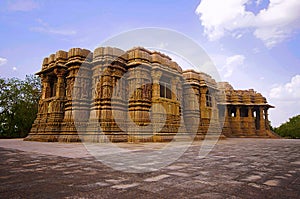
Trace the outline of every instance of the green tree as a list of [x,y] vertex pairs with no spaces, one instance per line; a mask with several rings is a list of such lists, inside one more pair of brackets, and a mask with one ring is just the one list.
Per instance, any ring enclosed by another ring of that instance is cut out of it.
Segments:
[[276,133],[283,137],[292,138],[300,139],[300,114],[289,119],[289,121],[283,124],[277,128],[274,129]]
[[6,79],[0,78],[0,137],[4,138],[21,137],[25,137],[29,133],[31,126],[35,119],[38,107],[38,103],[40,96],[41,86],[39,78],[35,76],[31,75],[26,77],[24,81],[16,78]]

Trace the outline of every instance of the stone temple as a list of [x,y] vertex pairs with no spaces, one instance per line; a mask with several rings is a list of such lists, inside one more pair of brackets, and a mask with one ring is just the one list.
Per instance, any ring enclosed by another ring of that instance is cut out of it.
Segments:
[[246,90],[235,90],[228,82],[216,82],[210,75],[192,70],[183,71],[179,65],[166,55],[156,51],[151,51],[141,47],[134,48],[127,51],[110,47],[99,47],[92,52],[85,49],[73,48],[66,52],[60,50],[44,59],[41,71],[36,74],[41,77],[42,87],[42,93],[36,119],[29,134],[24,140],[31,141],[49,141],[72,142],[87,140],[94,142],[103,142],[107,141],[118,142],[149,141],[170,141],[177,135],[187,136],[191,131],[195,132],[195,139],[202,139],[208,134],[219,134],[223,137],[277,137],[270,129],[268,118],[268,109],[274,107],[267,103],[266,98],[252,89]]

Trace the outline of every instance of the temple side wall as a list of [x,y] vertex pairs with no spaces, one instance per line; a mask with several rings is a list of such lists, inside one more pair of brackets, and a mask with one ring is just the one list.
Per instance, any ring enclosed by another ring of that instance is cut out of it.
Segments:
[[158,141],[170,141],[177,135],[187,136],[191,132],[197,132],[195,139],[202,139],[206,136],[218,136],[221,131],[221,136],[234,137],[271,137],[268,118],[268,109],[272,108],[262,95],[252,90],[242,91],[233,89],[228,83],[227,88],[223,87],[207,74],[190,70],[184,71],[167,56],[158,52],[153,52],[143,48],[134,48],[128,51],[124,51],[116,48],[106,47],[96,48],[93,53],[86,49],[72,48],[68,52],[60,51],[44,59],[41,72],[36,73],[41,77],[42,87],[42,94],[39,104],[37,117],[28,136],[23,140],[42,141],[76,142],[82,140],[94,142],[135,142]]

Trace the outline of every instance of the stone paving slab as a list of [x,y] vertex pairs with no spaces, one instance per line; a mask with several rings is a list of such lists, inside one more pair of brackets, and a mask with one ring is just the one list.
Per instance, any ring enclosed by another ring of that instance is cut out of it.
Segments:
[[64,157],[75,158],[90,157],[90,155],[84,145],[85,144],[79,143],[69,143],[47,142],[37,142],[23,141],[23,139],[0,139],[0,147],[7,148],[16,149],[18,150],[30,152],[43,154],[60,156]]
[[[231,139],[221,140],[205,158],[198,158],[200,142],[196,142],[177,160],[171,164],[157,171],[144,173],[127,173],[115,170],[96,160],[92,157],[82,143],[59,143],[25,142],[19,139],[0,140],[0,198],[252,198],[300,198],[300,140],[274,139]],[[164,145],[163,143],[133,144],[120,143],[118,146],[136,151],[151,150],[158,150]]]

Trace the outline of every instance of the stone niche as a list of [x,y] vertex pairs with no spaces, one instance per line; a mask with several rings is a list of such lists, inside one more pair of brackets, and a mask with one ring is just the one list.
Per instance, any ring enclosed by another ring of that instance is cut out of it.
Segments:
[[86,49],[72,48],[68,52],[60,50],[43,60],[42,69],[37,74],[41,78],[42,90],[37,116],[29,134],[24,140],[30,141],[69,142],[87,141],[92,142],[146,142],[150,141],[159,142],[187,136],[194,132],[194,139],[202,139],[208,135],[222,135],[219,137],[277,137],[269,128],[268,109],[272,107],[261,94],[251,89],[247,90],[235,90],[228,82],[216,82],[210,75],[192,70],[182,71],[181,67],[168,56],[156,51],[151,51],[141,47],[136,47],[126,51],[117,48],[107,47],[99,47],[92,52]]

